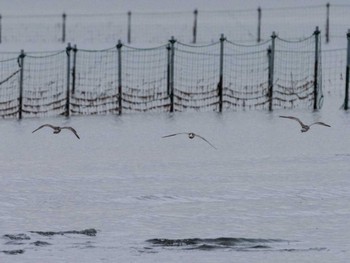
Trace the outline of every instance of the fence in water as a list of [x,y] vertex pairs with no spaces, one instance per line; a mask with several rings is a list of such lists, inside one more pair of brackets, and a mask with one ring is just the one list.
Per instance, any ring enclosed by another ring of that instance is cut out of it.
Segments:
[[271,110],[282,108],[304,108],[317,109],[322,105],[322,85],[320,33],[317,29],[311,36],[301,41],[286,41],[273,34],[269,40],[256,45],[242,45],[231,42],[223,36],[215,43],[200,46],[181,43],[172,38],[167,44],[153,48],[142,49],[125,45],[120,42],[113,48],[102,50],[83,50],[69,44],[65,50],[55,52],[36,52],[15,54],[11,53],[0,53],[0,117],[16,117],[97,114],[120,114],[124,112],[134,112],[155,111],[162,112],[185,111],[219,111],[253,109]]
[[298,40],[308,36],[317,25],[321,26],[327,43],[331,39],[342,37],[348,26],[346,18],[350,10],[350,5],[332,5],[328,4],[322,5],[317,5],[283,8],[263,8],[240,10],[208,11],[197,10],[186,12],[137,12],[94,14],[77,14],[9,15],[0,15],[0,43],[49,43],[68,42],[80,44],[89,43],[95,44],[102,43],[106,45],[115,43],[120,39],[126,43],[161,43],[172,35],[177,36],[177,40],[186,43],[207,43],[211,41],[216,41],[221,33],[236,43],[248,43],[265,41],[269,39],[272,31],[277,32],[282,38],[290,40]]

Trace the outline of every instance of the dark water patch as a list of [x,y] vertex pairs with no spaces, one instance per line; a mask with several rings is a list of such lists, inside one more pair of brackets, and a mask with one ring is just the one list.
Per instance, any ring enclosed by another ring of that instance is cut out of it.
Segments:
[[56,232],[50,231],[30,231],[30,233],[34,233],[43,236],[50,236],[59,235],[74,234],[90,236],[96,236],[97,232],[97,230],[93,229],[89,229],[78,231],[74,230],[70,231],[60,231]]
[[30,237],[28,235],[24,234],[5,234],[3,237],[10,240],[17,240],[15,241],[22,240],[30,240]]
[[285,252],[301,252],[316,251],[324,251],[328,249],[323,247],[321,248],[317,248],[317,247],[315,248],[308,248],[304,249],[296,248],[285,249],[281,249],[278,251]]
[[[146,240],[146,242],[150,244],[150,246],[144,247],[144,250],[139,252],[150,253],[153,251],[155,253],[160,251],[157,249],[177,249],[186,250],[209,251],[219,250],[224,251],[251,252],[297,252],[320,251],[328,250],[325,248],[300,248],[300,243],[297,245],[298,241],[290,241],[281,239],[241,238],[220,237],[218,238],[197,238],[175,239],[170,239],[158,238]],[[294,243],[297,247],[293,247]]]
[[250,247],[252,249],[269,249],[272,247],[265,245],[258,245]]
[[44,246],[52,245],[50,243],[42,241],[36,241],[32,243],[31,244],[35,246],[41,246],[39,247]]
[[177,239],[158,239],[160,238],[146,240],[146,242],[151,243],[155,247],[161,247],[165,248],[174,247],[181,247],[181,249],[194,250],[205,250],[230,249],[241,250],[245,249],[250,250],[256,250],[271,249],[271,246],[266,244],[274,243],[279,242],[287,242],[279,239],[261,239],[239,238],[221,237],[219,238],[213,238],[215,239],[207,238],[203,239],[199,238]]
[[24,252],[24,250],[20,249],[18,250],[7,250],[1,251],[5,254],[10,255],[14,255],[23,254]]

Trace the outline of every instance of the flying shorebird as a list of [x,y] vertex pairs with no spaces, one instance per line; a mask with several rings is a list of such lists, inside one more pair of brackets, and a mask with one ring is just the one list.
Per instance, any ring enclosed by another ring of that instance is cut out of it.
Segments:
[[217,149],[216,147],[203,137],[199,135],[192,132],[180,132],[182,133],[177,133],[164,136],[161,138],[165,138],[174,136],[182,134],[184,134],[188,135],[189,140],[190,139],[193,139],[194,137],[198,137],[205,141],[206,142],[211,146],[216,149]]
[[33,133],[40,129],[44,127],[49,127],[53,129],[54,130],[53,133],[56,134],[60,133],[62,129],[67,129],[73,132],[75,136],[79,139],[80,139],[80,138],[77,133],[76,130],[71,127],[64,127],[54,126],[49,124],[45,124],[41,126],[36,129],[31,133]]
[[331,126],[322,122],[316,122],[309,125],[304,124],[301,120],[297,118],[292,116],[280,116],[278,117],[292,119],[292,120],[296,120],[301,126],[302,127],[301,132],[307,132],[310,128],[311,126],[315,124],[322,125],[327,127],[331,127]]

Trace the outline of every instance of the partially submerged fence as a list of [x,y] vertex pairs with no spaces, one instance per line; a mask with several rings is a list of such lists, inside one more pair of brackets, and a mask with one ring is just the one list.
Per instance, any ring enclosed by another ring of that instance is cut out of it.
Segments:
[[276,31],[283,39],[296,40],[307,37],[317,24],[321,26],[327,43],[331,38],[342,37],[348,26],[346,18],[350,10],[350,5],[328,5],[318,5],[282,8],[263,8],[240,10],[206,11],[200,10],[177,12],[134,12],[95,14],[77,14],[11,15],[0,15],[0,43],[56,43],[60,42],[83,43],[104,43],[102,44],[115,43],[121,38],[125,43],[161,43],[172,35],[176,35],[178,41],[185,43],[207,43],[211,41],[216,41],[221,33],[236,43],[246,43],[259,42],[268,40],[272,31]]
[[227,40],[223,35],[218,42],[207,45],[188,45],[172,39],[167,44],[154,48],[143,49],[131,47],[120,42],[113,48],[96,51],[79,49],[75,46],[68,45],[66,50],[53,53],[26,53],[22,51],[18,57],[6,53],[0,63],[0,117],[15,117],[65,115],[98,114],[152,111],[215,111],[253,109],[272,110],[282,108],[304,108],[317,109],[321,107],[322,97],[322,87],[320,34],[317,28],[313,35],[301,41],[286,41],[273,34],[269,40],[256,45],[240,45]]

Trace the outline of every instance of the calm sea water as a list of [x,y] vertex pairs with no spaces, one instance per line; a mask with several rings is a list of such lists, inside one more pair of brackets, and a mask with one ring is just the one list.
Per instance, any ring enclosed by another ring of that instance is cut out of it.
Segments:
[[[11,120],[1,120],[0,197],[0,262],[261,262],[347,262],[350,255],[350,178],[350,115],[339,109],[340,103],[335,100],[317,112],[303,110],[264,112],[185,113],[129,114],[121,116],[108,116]],[[77,129],[81,140],[66,130],[55,136],[47,127],[32,134],[32,130],[44,123],[71,125]],[[297,122],[277,117],[285,114],[298,116],[307,123],[318,121],[329,123],[332,127],[313,126],[309,132],[302,134]],[[161,139],[163,135],[184,131],[197,132],[216,146],[217,150],[198,138],[190,140],[184,135]]]

